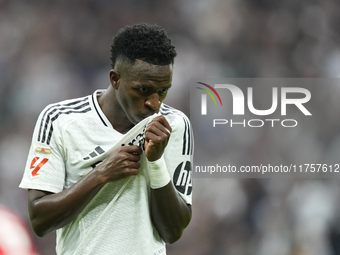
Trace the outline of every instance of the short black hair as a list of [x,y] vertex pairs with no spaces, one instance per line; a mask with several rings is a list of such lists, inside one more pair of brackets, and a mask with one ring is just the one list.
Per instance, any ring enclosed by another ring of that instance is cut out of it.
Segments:
[[166,65],[173,64],[176,55],[175,46],[171,42],[170,38],[162,27],[158,25],[152,25],[144,23],[137,24],[120,29],[113,39],[113,43],[111,45],[111,65],[114,69],[117,59],[121,57],[126,58],[133,64],[137,58],[138,59],[154,65]]

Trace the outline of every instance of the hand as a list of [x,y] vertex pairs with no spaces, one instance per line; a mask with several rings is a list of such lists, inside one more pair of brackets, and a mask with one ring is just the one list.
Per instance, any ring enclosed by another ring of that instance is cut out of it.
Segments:
[[171,127],[165,117],[161,115],[156,117],[150,122],[145,131],[145,155],[148,159],[150,161],[155,161],[159,159],[162,155],[170,137],[170,134],[172,130]]
[[124,178],[128,176],[135,175],[139,174],[140,162],[139,164],[140,156],[142,153],[142,149],[136,145],[130,146],[123,146],[113,151],[107,159],[103,163],[99,165],[95,168],[104,179],[106,183],[107,182],[117,180]]

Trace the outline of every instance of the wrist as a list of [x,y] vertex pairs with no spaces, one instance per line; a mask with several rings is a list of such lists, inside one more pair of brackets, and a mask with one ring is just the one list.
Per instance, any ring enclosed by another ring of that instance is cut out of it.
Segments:
[[156,189],[161,188],[167,185],[170,181],[170,176],[167,170],[166,164],[164,159],[162,155],[160,158],[154,161],[148,162],[149,167],[148,168],[149,170],[150,186],[152,189]]
[[92,178],[94,179],[94,183],[99,186],[102,185],[103,185],[110,181],[109,180],[107,176],[106,177],[105,172],[103,168],[102,163],[101,165],[97,165],[93,170],[88,173],[91,174],[92,174]]

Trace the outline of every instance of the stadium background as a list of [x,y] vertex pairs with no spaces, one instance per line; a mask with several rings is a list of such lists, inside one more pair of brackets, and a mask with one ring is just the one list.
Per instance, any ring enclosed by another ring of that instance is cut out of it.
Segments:
[[[340,77],[340,48],[339,44],[340,28],[340,3],[335,0],[280,0],[163,0],[143,0],[23,1],[0,1],[0,202],[17,212],[28,224],[26,204],[26,192],[17,188],[22,176],[34,125],[38,115],[45,105],[61,100],[91,94],[95,89],[108,87],[108,72],[110,68],[109,47],[113,35],[123,26],[138,22],[156,23],[164,27],[172,38],[178,53],[175,63],[173,87],[165,102],[189,114],[189,87],[194,77],[316,77]],[[193,219],[180,241],[168,247],[168,254],[187,255],[248,255],[340,255],[339,179],[228,179],[194,179]],[[340,144],[337,96],[327,94],[325,89],[325,97],[332,104],[313,106],[334,120],[332,127],[319,127],[328,129],[328,136],[318,137],[316,127],[308,131],[304,153],[315,155],[329,153],[337,157],[340,150]],[[51,234],[41,239],[33,236],[41,255],[54,255],[55,235]],[[294,153],[299,154],[301,148],[296,148]]]

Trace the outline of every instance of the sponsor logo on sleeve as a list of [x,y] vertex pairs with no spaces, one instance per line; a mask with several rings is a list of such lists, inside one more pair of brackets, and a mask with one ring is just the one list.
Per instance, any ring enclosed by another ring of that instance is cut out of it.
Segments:
[[39,146],[34,149],[36,150],[34,151],[43,153],[47,154],[51,154],[51,149],[49,148],[39,147]]
[[40,159],[40,157],[34,157],[32,161],[31,162],[30,169],[32,170],[31,173],[33,177],[37,176],[39,175],[38,171],[49,161],[47,160],[49,159],[45,158]]
[[190,195],[192,192],[192,184],[191,171],[192,167],[190,161],[185,161],[187,162],[181,162],[176,168],[173,178],[173,182],[177,190],[181,193],[185,195]]

